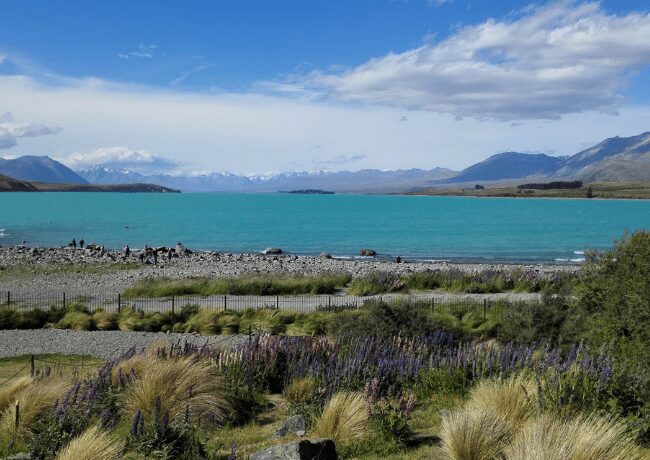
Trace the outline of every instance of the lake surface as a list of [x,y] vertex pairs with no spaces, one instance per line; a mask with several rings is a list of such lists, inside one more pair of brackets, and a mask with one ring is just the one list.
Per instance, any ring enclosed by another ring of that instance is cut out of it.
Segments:
[[173,245],[180,242],[192,249],[238,252],[256,252],[273,245],[295,254],[318,254],[324,250],[336,256],[356,256],[360,248],[372,248],[385,257],[400,255],[407,258],[495,261],[579,262],[585,249],[607,249],[627,231],[650,228],[650,201],[614,200],[522,199],[494,198],[342,195],[238,194],[142,194],[98,193],[0,193],[0,245],[15,245],[25,240],[28,245],[61,246],[75,238],[111,247]]

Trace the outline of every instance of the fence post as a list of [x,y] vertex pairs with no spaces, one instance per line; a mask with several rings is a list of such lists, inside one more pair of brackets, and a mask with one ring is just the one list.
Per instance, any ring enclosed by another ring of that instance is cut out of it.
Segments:
[[16,431],[18,430],[20,421],[20,406],[18,401],[16,401],[15,406],[15,427]]
[[328,311],[332,312],[331,311],[331,296],[328,296]]
[[122,312],[121,311],[121,295],[122,294],[118,293],[118,313]]
[[279,296],[276,296],[276,309],[279,309]]
[[487,302],[487,299],[484,299],[483,302],[483,319],[485,322],[486,318]]
[[223,299],[223,303],[224,311],[228,310],[227,309],[227,295],[224,295]]
[[31,354],[30,357],[30,376],[33,377],[34,377],[35,373],[35,358],[34,354]]
[[171,310],[173,316],[175,313],[175,299],[174,295],[172,295],[171,300],[172,304],[171,305]]

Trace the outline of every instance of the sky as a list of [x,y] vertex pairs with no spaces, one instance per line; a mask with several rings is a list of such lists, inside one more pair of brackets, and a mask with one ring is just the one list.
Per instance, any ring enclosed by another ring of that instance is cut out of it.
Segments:
[[266,174],[283,171],[431,168],[438,166],[461,169],[503,150],[568,156],[611,136],[629,136],[650,130],[650,5],[646,1],[614,0],[595,2],[530,2],[473,0],[221,1],[0,1],[0,157],[10,158],[28,154],[49,155],[76,169],[100,165],[150,172],[189,173],[229,170],[238,174]]

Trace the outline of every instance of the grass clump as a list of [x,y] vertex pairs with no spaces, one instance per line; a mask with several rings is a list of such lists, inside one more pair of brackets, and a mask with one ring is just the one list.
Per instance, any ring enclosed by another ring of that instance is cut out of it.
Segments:
[[320,437],[331,439],[336,442],[353,440],[363,438],[368,432],[369,424],[369,420],[365,402],[362,394],[341,392],[334,395],[326,405],[321,415],[316,421],[314,428],[314,434]]
[[239,277],[210,279],[204,278],[194,278],[179,280],[174,280],[167,278],[156,278],[141,280],[125,290],[124,294],[126,298],[145,297],[161,297],[195,295],[285,295],[308,294],[333,294],[345,287],[350,281],[350,275],[342,273],[325,273],[314,276],[298,276],[267,274],[257,275],[244,275]]
[[32,383],[33,379],[27,376],[22,376],[5,383],[1,388],[0,386],[0,412],[5,410],[9,406],[15,402],[16,396],[28,387]]
[[486,410],[458,410],[443,416],[441,426],[442,447],[441,448],[442,458],[450,460],[492,460],[503,457],[503,450],[511,438],[512,434],[511,425],[502,417],[498,416],[495,412]]
[[122,453],[117,440],[111,435],[96,425],[89,428],[79,436],[75,438],[56,456],[55,460],[115,460],[119,458]]
[[54,327],[58,329],[85,330],[85,331],[92,330],[94,325],[92,318],[89,314],[81,311],[71,310],[66,313],[63,318],[56,323]]
[[127,389],[124,395],[124,405],[133,413],[140,411],[152,418],[154,413],[168,414],[170,421],[197,420],[208,420],[217,426],[224,423],[231,411],[226,392],[221,377],[208,362],[195,359],[191,357],[160,359],[153,357],[146,357],[140,362],[141,374]]

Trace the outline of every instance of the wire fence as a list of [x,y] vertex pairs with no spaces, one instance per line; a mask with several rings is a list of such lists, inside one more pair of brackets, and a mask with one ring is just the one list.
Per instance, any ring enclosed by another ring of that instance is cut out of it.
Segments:
[[[126,297],[120,294],[100,294],[38,293],[2,291],[0,295],[0,307],[7,307],[18,310],[31,309],[66,308],[72,306],[79,306],[91,312],[101,309],[108,312],[119,312],[123,309],[132,309],[145,312],[179,312],[185,307],[191,306],[216,311],[241,311],[249,309],[273,309],[302,312],[325,311],[338,311],[361,308],[369,302],[383,301],[388,303],[395,302],[412,301],[432,307],[450,305],[465,309],[470,308],[486,309],[503,307],[512,302],[477,296],[451,296],[439,297],[428,295],[417,295],[395,294],[368,296],[332,295],[262,296],[245,295],[179,296],[136,298]],[[534,299],[527,302],[536,302]]]

